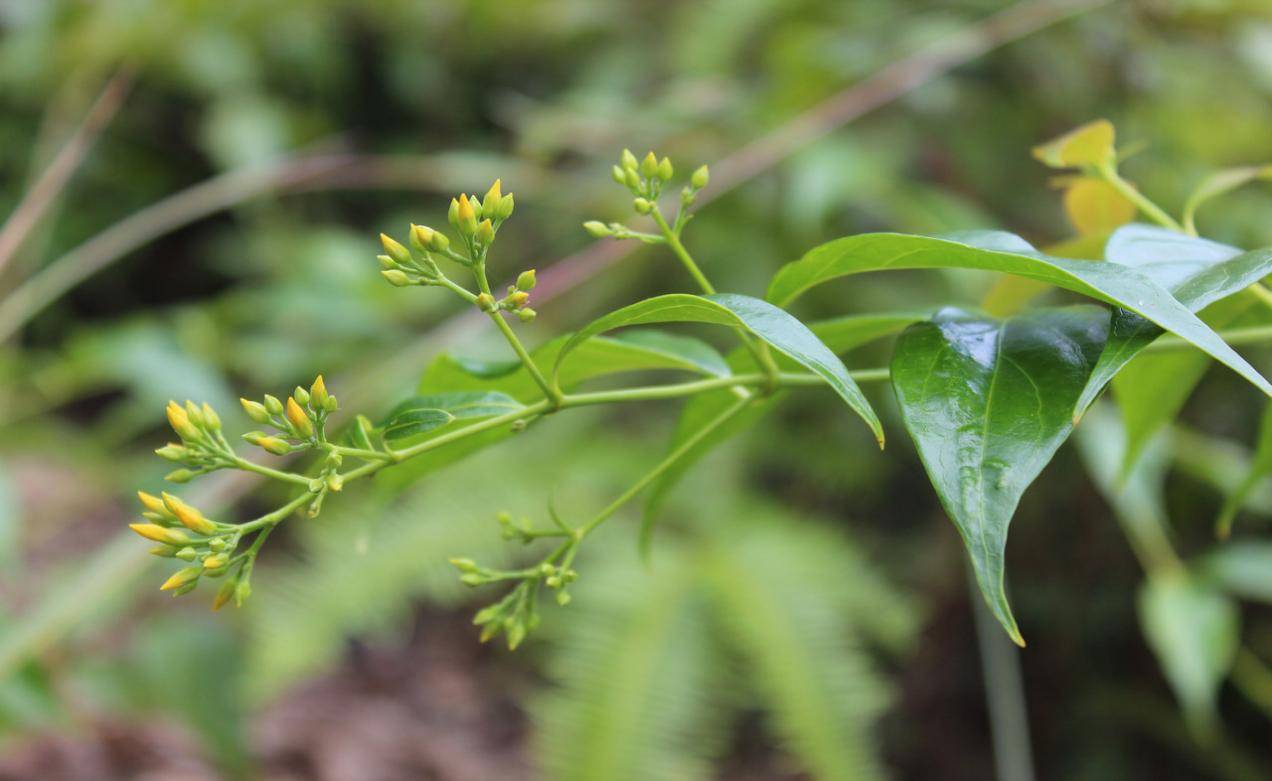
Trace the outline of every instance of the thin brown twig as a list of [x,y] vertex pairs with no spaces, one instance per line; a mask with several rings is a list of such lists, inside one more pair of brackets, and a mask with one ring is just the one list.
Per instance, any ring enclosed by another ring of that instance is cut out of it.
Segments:
[[0,229],[0,271],[1,273],[81,165],[97,139],[117,114],[132,85],[133,75],[131,68],[120,69],[108,80],[82,121],[43,171]]

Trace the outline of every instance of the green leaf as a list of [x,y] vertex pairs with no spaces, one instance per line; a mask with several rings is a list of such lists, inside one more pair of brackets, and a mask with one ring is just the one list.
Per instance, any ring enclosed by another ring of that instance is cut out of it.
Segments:
[[1272,542],[1262,541],[1241,541],[1220,546],[1200,559],[1194,568],[1198,576],[1217,587],[1237,597],[1272,604]]
[[905,424],[946,510],[962,536],[987,604],[1015,642],[1024,645],[1007,600],[1004,584],[1004,557],[1008,526],[1019,499],[1072,430],[1072,408],[1106,339],[1107,314],[1096,306],[1033,310],[1003,322],[953,309],[943,310],[930,322],[913,325],[898,339],[891,366],[893,383]]
[[1215,172],[1204,180],[1188,197],[1183,210],[1185,225],[1191,224],[1198,208],[1207,201],[1225,194],[1246,184],[1261,179],[1272,179],[1272,165],[1262,165],[1231,168]]
[[[1236,248],[1157,227],[1136,224],[1121,228],[1112,235],[1105,249],[1108,262],[1134,268],[1169,290],[1180,303],[1191,311],[1196,312],[1251,285],[1272,271],[1272,250],[1266,249],[1243,253]],[[1112,313],[1109,342],[1074,411],[1079,415],[1086,410],[1112,378],[1143,349],[1164,332],[1160,327],[1134,312],[1119,308]]]
[[716,294],[704,297],[685,294],[670,294],[641,301],[605,315],[574,334],[560,349],[554,372],[559,374],[565,360],[576,347],[609,330],[630,325],[672,322],[694,322],[727,326],[754,334],[780,352],[823,378],[832,388],[870,427],[882,448],[884,437],[878,418],[841,361],[805,325],[783,310],[758,299],[736,294]]
[[[770,411],[785,394],[779,393],[765,399],[758,399],[740,414],[703,439],[660,476],[648,490],[640,536],[640,547],[643,555],[648,557],[654,530],[661,508],[666,498],[688,470],[711,450],[734,435],[751,427]],[[834,353],[841,354],[873,340],[894,334],[910,324],[926,318],[930,313],[916,310],[876,314],[846,316],[809,324],[810,330]],[[668,446],[668,452],[674,451],[697,434],[699,430],[715,419],[737,399],[733,390],[719,390],[696,395],[686,401]],[[737,348],[728,356],[728,363],[735,372],[757,370],[746,348]],[[779,355],[779,366],[789,360]]]
[[1239,611],[1229,598],[1180,572],[1150,577],[1140,592],[1138,605],[1143,631],[1192,727],[1202,733],[1213,727],[1218,689],[1230,669],[1239,646]]
[[525,408],[521,403],[504,393],[492,392],[457,391],[412,397],[399,404],[389,415],[384,426],[384,437],[390,441],[397,441],[438,429],[455,421],[494,417]]
[[1221,538],[1227,538],[1230,534],[1235,516],[1245,504],[1250,495],[1265,477],[1272,473],[1272,403],[1265,406],[1261,421],[1255,454],[1250,467],[1235,490],[1226,496],[1216,522],[1216,533]]
[[[1003,272],[1046,282],[1126,309],[1185,339],[1238,372],[1267,394],[1272,395],[1272,385],[1184,305],[1146,274],[1119,264],[1068,260],[1026,250],[1024,241],[1002,232],[974,232],[957,235],[956,240],[894,234],[867,234],[838,239],[811,250],[801,259],[783,267],[772,280],[766,299],[784,307],[811,287],[841,276],[882,269],[949,268],[969,268]],[[1253,266],[1272,263],[1272,250],[1263,250],[1247,264]],[[1196,286],[1216,288],[1225,274],[1217,272]]]
[[669,365],[713,376],[727,376],[732,372],[723,356],[713,347],[698,339],[651,329],[631,329],[611,337],[612,341],[624,346],[639,348],[651,355],[665,356]]

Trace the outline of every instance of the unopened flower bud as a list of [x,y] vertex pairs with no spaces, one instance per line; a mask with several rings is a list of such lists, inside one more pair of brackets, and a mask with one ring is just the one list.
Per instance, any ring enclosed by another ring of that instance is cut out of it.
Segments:
[[155,450],[155,454],[167,460],[179,463],[187,461],[191,456],[190,450],[184,446],[173,443],[169,443],[163,447]]
[[236,606],[241,607],[243,602],[251,595],[252,591],[249,580],[240,580],[235,588],[234,595]]
[[327,475],[326,482],[328,490],[335,492],[340,492],[343,487],[343,479],[337,472]]
[[464,585],[473,586],[481,585],[487,582],[487,578],[477,573],[469,573],[461,575],[460,580]]
[[650,150],[640,163],[640,173],[647,179],[655,177],[658,173],[659,162],[653,152]]
[[462,234],[471,236],[476,232],[478,223],[475,209],[472,202],[464,193],[459,198],[456,213],[456,227]]
[[164,492],[162,496],[165,506],[185,527],[199,534],[208,535],[214,534],[217,530],[216,524],[205,518],[200,511],[174,495]]
[[283,406],[281,401],[276,397],[267,393],[263,400],[266,410],[272,415],[280,415],[283,411]]
[[620,164],[625,169],[637,169],[638,163],[636,158],[630,149],[624,148],[620,156]]
[[433,231],[429,248],[434,251],[439,252],[444,252],[449,246],[449,238],[439,231]]
[[477,243],[484,245],[490,244],[494,237],[494,231],[492,223],[490,219],[483,219],[474,232],[474,238]]
[[385,252],[391,259],[400,264],[408,263],[412,259],[409,250],[404,246],[395,240],[381,232],[380,237]]
[[310,397],[309,391],[298,385],[293,392],[293,397],[297,402],[297,403],[303,407],[309,403]]
[[240,398],[241,405],[246,415],[253,421],[260,424],[270,423],[270,416],[264,405],[258,402]]
[[519,320],[526,323],[533,321],[535,318],[537,313],[533,309],[526,307],[521,309],[517,310],[516,314]]
[[204,570],[218,570],[223,568],[228,563],[229,557],[222,553],[218,553],[207,556],[203,559],[202,563]]
[[488,312],[493,312],[496,308],[496,302],[492,295],[485,293],[481,293],[476,297],[475,304],[481,311]]
[[470,558],[450,558],[449,563],[462,573],[469,573],[477,571],[478,567],[475,562]]
[[564,607],[570,604],[572,597],[567,591],[559,591],[556,595],[555,600],[559,606]]
[[202,412],[205,425],[208,430],[213,432],[220,431],[222,427],[222,423],[220,417],[209,404],[205,403],[202,406]]
[[515,308],[520,308],[525,306],[529,299],[529,293],[519,290],[507,296],[508,303]]
[[696,189],[703,189],[709,184],[709,169],[707,165],[702,165],[693,172],[690,181],[691,185]]
[[338,408],[337,398],[329,395],[323,403],[323,409],[327,412],[335,412]]
[[178,469],[167,474],[164,479],[175,484],[183,484],[188,482],[198,474],[190,469]]
[[147,551],[152,555],[167,558],[172,558],[176,556],[177,550],[174,546],[160,544],[151,548]]
[[641,186],[641,182],[640,177],[635,168],[627,168],[625,171],[625,183],[629,190],[636,192],[640,190]]
[[633,206],[636,212],[642,215],[648,215],[652,209],[652,203],[643,197],[636,197],[633,202]]
[[382,270],[386,270],[399,269],[399,264],[387,255],[377,255],[377,259]]
[[536,284],[536,273],[534,269],[529,269],[519,274],[515,283],[517,289],[523,291],[529,291],[533,290]]
[[489,215],[501,220],[506,220],[513,213],[515,205],[514,200],[514,195],[510,193],[503,196],[497,206],[497,212],[493,215]]
[[280,438],[266,435],[262,432],[250,432],[244,435],[244,439],[250,443],[259,447],[274,455],[284,455],[291,452],[292,448],[289,444]]
[[621,185],[626,185],[626,173],[624,169],[618,165],[614,165],[611,169],[611,175],[615,182]]
[[403,271],[392,269],[390,270],[382,270],[380,273],[390,284],[396,287],[405,287],[411,284],[410,278]]
[[190,541],[189,537],[183,530],[165,527],[149,523],[137,523],[128,525],[130,529],[141,536],[152,541],[175,546],[180,546]]
[[138,491],[137,494],[140,501],[147,510],[167,516],[169,512],[166,507],[162,499],[143,491]]
[[658,178],[664,181],[670,180],[674,174],[674,169],[669,158],[664,156],[659,163],[657,173]]
[[234,579],[230,579],[222,583],[212,603],[212,609],[215,611],[219,610],[233,598],[238,581]]
[[414,224],[411,224],[409,231],[409,240],[412,247],[421,252],[429,251],[434,232],[431,228]]
[[301,439],[307,439],[312,436],[314,432],[312,423],[301,407],[297,402],[296,397],[289,397],[286,406],[286,416],[294,431]]
[[170,401],[166,409],[167,418],[171,427],[183,439],[200,439],[200,433],[190,420],[187,410],[174,401]]
[[201,408],[191,401],[187,400],[185,407],[188,418],[191,424],[200,429],[204,428],[206,424]]
[[485,195],[482,201],[482,213],[488,216],[497,212],[502,198],[501,183],[501,179],[496,179]]
[[198,567],[186,567],[173,574],[160,588],[165,591],[177,589],[188,584],[196,582],[202,573],[202,569]]
[[612,232],[608,226],[599,221],[589,221],[582,224],[583,226],[590,235],[596,238],[604,238],[612,235]]
[[318,375],[310,389],[310,407],[316,411],[325,407],[326,400],[329,398],[322,375]]

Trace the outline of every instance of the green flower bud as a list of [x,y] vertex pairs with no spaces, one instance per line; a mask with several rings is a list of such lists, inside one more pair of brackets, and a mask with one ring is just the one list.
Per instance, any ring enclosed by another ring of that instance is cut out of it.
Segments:
[[185,462],[190,458],[191,454],[188,448],[170,442],[169,444],[161,448],[154,450],[155,454],[167,460],[179,463]]
[[183,484],[188,482],[198,474],[188,469],[178,469],[166,475],[164,480],[178,484]]
[[671,162],[668,157],[663,157],[659,163],[657,173],[658,178],[664,181],[670,180],[674,174],[674,169]]
[[152,555],[167,558],[171,558],[175,557],[177,553],[177,549],[171,546],[162,544],[150,548],[148,552]]
[[642,197],[636,197],[633,202],[633,206],[636,212],[643,215],[646,215],[650,213],[652,209],[652,205],[650,201]]
[[481,585],[487,582],[487,578],[477,573],[469,573],[461,575],[460,580],[464,585],[473,586]]
[[336,397],[329,395],[323,403],[323,409],[327,412],[335,412],[338,408],[338,403]]
[[529,269],[521,273],[517,279],[515,285],[518,290],[525,291],[529,291],[533,290],[536,284],[536,273],[534,269]]
[[213,611],[219,610],[230,601],[234,594],[238,584],[237,579],[228,579],[220,586],[212,604]]
[[221,430],[222,424],[218,414],[211,408],[209,404],[205,403],[202,406],[202,413],[206,428],[210,431],[216,432]]
[[299,405],[304,406],[308,404],[310,400],[310,392],[298,385],[293,392],[293,397]]
[[481,204],[482,213],[487,216],[497,216],[502,198],[501,185],[501,180],[497,178],[486,194]]
[[480,244],[485,245],[492,243],[494,236],[494,231],[492,223],[490,219],[483,219],[474,232],[474,240]]
[[583,226],[590,235],[596,238],[602,238],[611,236],[612,232],[609,227],[599,221],[589,221],[582,224]]
[[516,314],[519,320],[526,323],[533,321],[535,318],[537,313],[533,309],[526,307],[521,309],[517,310]]
[[497,212],[494,216],[500,220],[506,220],[513,213],[515,205],[513,193],[509,193],[501,198]]
[[709,169],[707,165],[702,165],[692,173],[690,183],[696,189],[703,189],[709,184]]
[[206,421],[202,411],[199,406],[195,405],[192,401],[187,401],[185,405],[187,416],[192,425],[201,429],[206,428]]
[[636,169],[638,165],[637,159],[628,148],[623,149],[620,158],[620,162],[623,169]]
[[176,551],[175,557],[187,562],[192,561],[197,557],[197,551],[192,547],[186,546]]
[[241,580],[237,585],[235,589],[234,596],[236,606],[241,607],[243,602],[251,595],[252,591],[249,580]]
[[240,398],[240,402],[246,415],[253,421],[260,424],[265,424],[269,422],[269,414],[264,405],[258,402]]
[[476,572],[478,568],[475,562],[470,558],[457,558],[448,559],[450,564],[462,573],[469,573]]
[[382,269],[388,270],[399,268],[399,265],[388,256],[386,255],[377,255],[377,259]]
[[382,270],[381,275],[392,285],[396,287],[402,287],[411,285],[409,277],[403,272],[399,270]]
[[281,401],[277,398],[269,394],[266,394],[263,399],[264,405],[267,411],[272,415],[281,415],[283,411],[283,406]]
[[658,175],[659,162],[653,152],[650,150],[640,163],[640,173],[647,179],[652,178]]
[[385,234],[381,232],[380,237],[385,253],[398,264],[407,263],[412,259],[409,250],[401,244]]
[[625,169],[625,183],[629,190],[637,193],[641,188],[641,182],[640,177],[635,168]]
[[433,231],[429,247],[432,250],[436,252],[444,252],[449,246],[449,240],[446,235],[438,231]]
[[309,403],[312,409],[316,411],[324,407],[326,401],[329,397],[322,375],[319,374],[311,386],[309,396]]
[[459,220],[458,213],[459,203],[456,198],[452,198],[448,211],[448,222],[457,230],[459,230]]
[[555,598],[558,605],[565,608],[571,601],[571,595],[565,591],[559,591]]
[[624,185],[626,184],[626,174],[625,169],[615,164],[611,169],[611,174],[613,179],[617,184]]

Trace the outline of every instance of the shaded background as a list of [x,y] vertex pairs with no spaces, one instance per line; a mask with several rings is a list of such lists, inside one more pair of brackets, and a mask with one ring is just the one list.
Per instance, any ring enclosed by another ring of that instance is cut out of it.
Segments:
[[[502,357],[500,342],[441,295],[390,289],[376,274],[377,231],[403,236],[408,221],[442,225],[449,196],[502,180],[518,199],[491,266],[499,279],[536,265],[545,284],[531,342],[635,298],[686,287],[676,266],[659,250],[591,244],[579,223],[624,218],[628,199],[607,174],[622,146],[669,154],[682,172],[712,162],[715,200],[692,225],[686,241],[720,288],[757,294],[776,267],[830,237],[879,229],[925,233],[1000,226],[1045,246],[1074,232],[1029,146],[1093,117],[1112,118],[1124,143],[1147,142],[1125,171],[1172,210],[1210,169],[1272,160],[1272,12],[1265,2],[1030,3],[986,25],[1000,4],[811,0],[427,2],[125,0],[0,2],[0,212],[11,213],[30,191],[44,204],[0,275],[0,732],[0,778],[731,778],[869,777],[983,779],[995,772],[981,661],[960,545],[901,430],[889,390],[866,388],[892,434],[886,454],[827,394],[806,394],[696,468],[672,502],[651,572],[635,561],[635,511],[614,519],[580,560],[575,605],[546,611],[543,629],[517,654],[479,644],[467,617],[494,594],[460,589],[445,558],[508,559],[493,513],[504,508],[541,518],[549,489],[567,513],[588,514],[659,457],[677,411],[673,403],[579,411],[441,473],[351,489],[314,521],[289,522],[265,550],[248,606],[211,616],[201,595],[173,601],[153,590],[162,572],[121,529],[134,511],[134,488],[161,489],[162,406],[169,398],[207,400],[241,433],[236,396],[283,391],[322,372],[344,406],[380,417],[439,352]],[[1216,733],[1190,731],[1139,629],[1134,599],[1143,577],[1112,508],[1097,491],[1076,448],[1067,447],[1025,497],[1013,528],[1008,579],[1028,649],[1018,656],[1039,778],[1261,778],[1272,761],[1268,703],[1224,688]],[[1184,556],[1205,552],[1220,491],[1241,473],[1261,403],[1236,377],[1212,371],[1160,448],[1171,533]],[[810,294],[798,313],[808,317],[978,302],[992,280],[974,273],[905,273],[861,276]],[[1272,245],[1272,189],[1254,187],[1202,213],[1204,235],[1246,247]],[[249,518],[280,498],[249,481],[216,477],[183,492],[210,510]],[[1256,655],[1272,658],[1268,608],[1246,605],[1242,637]],[[853,369],[885,364],[886,343],[850,354]],[[912,85],[933,68],[932,51],[951,58],[949,72]],[[1250,509],[1272,512],[1272,487],[1262,486]],[[1256,536],[1265,516],[1243,516],[1238,533]],[[981,55],[974,49],[993,37],[1020,38]]]

